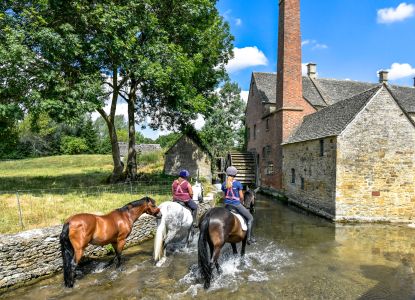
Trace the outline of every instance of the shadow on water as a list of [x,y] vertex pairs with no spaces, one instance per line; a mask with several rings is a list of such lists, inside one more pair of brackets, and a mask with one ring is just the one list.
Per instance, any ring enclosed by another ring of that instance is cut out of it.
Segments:
[[225,246],[222,252],[220,263],[224,272],[220,275],[216,273],[210,290],[204,291],[198,279],[196,238],[191,247],[171,253],[162,267],[155,267],[151,261],[152,247],[152,240],[125,251],[122,270],[118,271],[114,266],[103,267],[111,258],[93,260],[85,265],[83,278],[77,281],[74,289],[63,289],[61,274],[26,287],[14,290],[1,296],[6,299],[94,299],[99,295],[100,300],[118,298],[135,299],[221,299],[410,299],[414,299],[415,267],[415,230],[404,226],[377,224],[356,224],[338,225],[295,208],[260,195],[257,205],[254,233],[259,243],[248,247],[245,259],[233,255],[229,246]]

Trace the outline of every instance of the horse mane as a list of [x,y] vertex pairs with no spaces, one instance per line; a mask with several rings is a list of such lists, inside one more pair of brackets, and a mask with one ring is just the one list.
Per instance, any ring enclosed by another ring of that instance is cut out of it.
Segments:
[[128,211],[130,207],[136,207],[141,206],[146,202],[151,202],[154,206],[155,204],[155,200],[149,197],[144,197],[138,200],[133,201],[127,204],[122,207],[117,209],[117,210],[121,212]]

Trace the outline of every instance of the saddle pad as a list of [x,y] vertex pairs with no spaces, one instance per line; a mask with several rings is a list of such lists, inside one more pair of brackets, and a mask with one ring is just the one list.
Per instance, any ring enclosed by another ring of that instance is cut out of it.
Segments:
[[247,225],[245,220],[240,214],[234,213],[232,210],[231,213],[235,215],[239,220],[241,224],[242,229],[243,231],[247,231]]

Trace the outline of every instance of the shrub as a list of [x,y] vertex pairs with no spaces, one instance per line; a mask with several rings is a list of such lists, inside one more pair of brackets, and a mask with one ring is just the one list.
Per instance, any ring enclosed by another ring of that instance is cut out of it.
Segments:
[[88,152],[88,147],[86,142],[84,138],[75,137],[71,136],[66,136],[62,138],[61,143],[61,150],[63,154],[79,154]]

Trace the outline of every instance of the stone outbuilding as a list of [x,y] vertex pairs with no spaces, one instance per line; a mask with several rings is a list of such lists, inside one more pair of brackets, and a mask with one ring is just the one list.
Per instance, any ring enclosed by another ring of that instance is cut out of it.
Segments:
[[194,178],[198,176],[211,182],[212,178],[212,156],[195,131],[191,133],[184,133],[173,146],[168,149],[165,155],[164,173],[170,175],[177,175],[183,169],[187,169]]
[[304,118],[303,122],[294,133],[283,145],[283,183],[285,193],[290,200],[303,207],[334,220],[381,221],[411,221],[415,219],[415,123],[394,97],[387,85],[382,84],[367,91],[332,105]]

